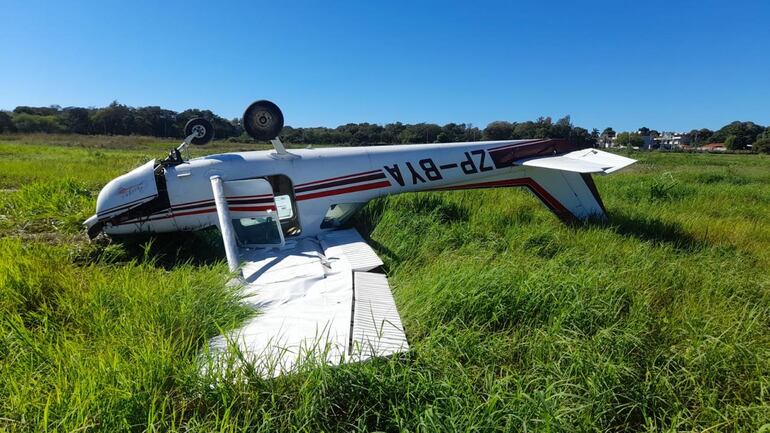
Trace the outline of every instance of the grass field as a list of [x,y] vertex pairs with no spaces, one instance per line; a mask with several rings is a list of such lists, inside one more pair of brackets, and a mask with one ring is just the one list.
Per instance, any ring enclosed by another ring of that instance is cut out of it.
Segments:
[[266,381],[246,371],[238,379],[199,375],[197,357],[208,338],[236,325],[249,314],[239,306],[236,291],[225,287],[227,269],[216,234],[204,233],[122,244],[88,244],[79,224],[93,212],[96,192],[106,181],[151,157],[161,157],[172,144],[144,138],[0,136],[0,428],[10,431],[614,431],[770,431],[770,157],[751,155],[633,153],[641,162],[614,176],[596,178],[611,218],[608,222],[565,227],[525,190],[494,190],[403,195],[371,202],[355,223],[369,237],[385,264],[412,348],[405,356],[333,368],[308,368],[297,374]]

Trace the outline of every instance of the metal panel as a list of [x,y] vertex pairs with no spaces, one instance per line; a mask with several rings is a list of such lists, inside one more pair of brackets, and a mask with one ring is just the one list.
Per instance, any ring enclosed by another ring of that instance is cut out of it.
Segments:
[[97,199],[96,208],[97,215],[99,220],[105,220],[128,211],[149,201],[158,196],[158,192],[154,172],[155,159],[133,170],[110,181],[100,192]]
[[326,233],[320,236],[325,255],[328,259],[343,258],[347,260],[354,271],[368,271],[383,265],[383,262],[355,229],[347,229],[345,230],[338,230]]
[[583,149],[558,156],[538,157],[519,160],[515,162],[520,165],[584,173],[597,173],[608,174],[623,168],[635,162],[635,160],[610,153],[594,149]]
[[354,305],[351,355],[353,359],[365,359],[375,356],[385,356],[408,350],[408,345],[403,326],[390,289],[386,276],[382,274],[363,272],[354,272]]
[[553,157],[536,158],[520,162],[520,165],[559,170],[573,171],[579,173],[602,173],[606,167],[601,165],[575,159],[564,156],[557,156]]
[[244,284],[242,302],[255,310],[258,314],[237,329],[211,340],[209,347],[214,355],[227,352],[228,344],[234,344],[249,363],[264,377],[275,376],[293,371],[302,363],[311,358],[316,362],[335,364],[394,354],[408,349],[403,327],[385,275],[354,271],[354,266],[366,268],[380,266],[382,262],[354,229],[330,233],[322,239],[305,238],[279,249],[240,249]]
[[229,340],[236,344],[246,360],[253,363],[262,376],[275,376],[292,371],[306,359],[311,358],[317,361],[338,364],[346,359],[349,343],[351,313],[352,309],[352,271],[345,261],[327,263],[316,239],[302,239],[294,247],[280,250],[242,250],[241,255],[244,261],[243,272],[246,285],[243,291],[243,302],[256,310],[257,316],[249,320],[240,328],[212,340],[210,346],[214,353],[225,351]]

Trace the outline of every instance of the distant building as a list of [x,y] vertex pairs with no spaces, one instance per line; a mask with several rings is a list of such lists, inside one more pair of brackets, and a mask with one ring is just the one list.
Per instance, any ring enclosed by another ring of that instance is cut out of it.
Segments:
[[724,143],[711,143],[698,147],[697,149],[702,151],[717,152],[724,152],[726,149]]
[[614,131],[611,131],[607,133],[602,133],[597,140],[597,147],[602,148],[609,148],[615,146],[615,142],[616,134]]
[[659,136],[654,138],[656,147],[662,149],[678,149],[684,146],[688,146],[691,142],[691,137],[689,133],[679,132],[662,132]]
[[[642,138],[643,144],[638,148],[643,149],[664,149],[668,150],[675,149],[680,149],[689,145],[692,141],[689,133],[681,132],[670,132],[666,131],[661,133],[654,131],[650,134],[642,135],[638,130],[635,134]],[[604,148],[617,147],[615,132],[607,134],[602,134],[597,140],[597,147]]]
[[650,135],[639,135],[639,136],[643,141],[643,145],[639,147],[642,149],[652,149],[656,148],[655,144],[656,144],[654,137]]

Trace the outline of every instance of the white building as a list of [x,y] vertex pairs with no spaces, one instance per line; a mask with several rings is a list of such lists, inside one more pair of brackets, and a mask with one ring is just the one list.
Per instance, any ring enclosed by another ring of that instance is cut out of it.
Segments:
[[673,132],[663,131],[659,136],[654,138],[655,143],[658,148],[665,149],[675,149],[680,148],[684,145],[689,145],[691,141],[690,133],[680,132]]

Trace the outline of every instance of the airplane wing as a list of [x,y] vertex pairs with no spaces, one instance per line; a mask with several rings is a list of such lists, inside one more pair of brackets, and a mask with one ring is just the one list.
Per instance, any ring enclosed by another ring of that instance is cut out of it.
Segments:
[[618,155],[590,148],[580,150],[571,152],[558,156],[552,156],[525,158],[514,162],[519,165],[583,173],[590,173],[609,174],[634,163],[635,160]]
[[290,372],[304,360],[309,359],[335,364],[394,354],[409,350],[404,330],[386,276],[372,271],[383,264],[354,228],[324,233],[316,238],[303,238],[281,249],[240,249],[245,284],[243,302],[257,310],[257,315],[235,330],[213,339],[209,347],[212,354],[227,352],[229,345],[236,345],[243,358],[255,365],[262,376],[271,377]]

